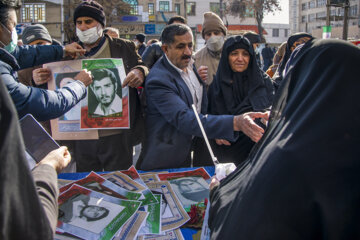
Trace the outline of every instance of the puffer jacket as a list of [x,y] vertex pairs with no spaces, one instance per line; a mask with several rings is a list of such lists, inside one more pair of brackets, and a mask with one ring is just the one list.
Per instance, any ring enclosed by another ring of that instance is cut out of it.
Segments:
[[17,72],[18,70],[46,63],[61,60],[63,55],[63,51],[61,46],[25,46],[21,47],[17,47],[15,51],[11,54],[2,48],[0,48],[0,73],[3,80],[16,107],[19,117],[20,118],[29,113],[33,115],[39,122],[56,118],[62,115],[73,107],[82,99],[86,96],[86,87],[82,82],[76,81],[58,90],[53,91],[27,86],[18,82]]

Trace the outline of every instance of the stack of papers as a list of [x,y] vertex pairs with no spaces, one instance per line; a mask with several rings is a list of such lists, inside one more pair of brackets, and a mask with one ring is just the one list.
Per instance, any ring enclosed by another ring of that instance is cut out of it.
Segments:
[[[75,181],[63,180],[59,179],[60,194],[59,199],[59,217],[55,239],[118,239],[184,239],[179,227],[192,227],[190,223],[193,219],[187,214],[193,211],[194,206],[205,209],[205,198],[208,200],[210,177],[203,167],[192,171],[170,173],[166,172],[155,172],[139,174],[133,166],[127,170],[113,172],[101,175],[92,172],[84,178]],[[201,220],[200,229],[202,224]]]

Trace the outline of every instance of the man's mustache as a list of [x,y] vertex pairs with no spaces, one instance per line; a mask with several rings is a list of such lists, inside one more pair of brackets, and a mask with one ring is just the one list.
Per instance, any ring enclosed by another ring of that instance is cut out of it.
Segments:
[[192,57],[188,55],[184,55],[180,58],[185,60],[186,59],[190,59]]

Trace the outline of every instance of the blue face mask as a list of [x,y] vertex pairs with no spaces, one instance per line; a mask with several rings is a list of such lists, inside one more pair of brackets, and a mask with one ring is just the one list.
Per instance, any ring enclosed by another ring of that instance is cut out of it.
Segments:
[[13,53],[15,51],[17,44],[18,40],[18,36],[15,27],[11,33],[1,22],[0,24],[4,27],[2,28],[6,29],[9,33],[10,34],[11,34],[11,42],[3,48],[6,50],[10,53]]

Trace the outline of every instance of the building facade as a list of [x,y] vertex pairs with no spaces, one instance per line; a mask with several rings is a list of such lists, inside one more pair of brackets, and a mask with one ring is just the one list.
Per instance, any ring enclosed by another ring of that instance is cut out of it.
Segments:
[[290,25],[288,24],[281,24],[269,23],[265,23],[264,22],[263,27],[267,33],[265,36],[266,43],[267,43],[272,46],[279,46],[282,42],[287,41],[287,40],[290,35]]
[[[137,33],[146,33],[147,39],[158,38],[170,17],[177,15],[185,16],[185,7],[184,0],[170,0],[166,1],[152,0],[96,0],[103,5],[106,16],[107,26],[118,28],[122,38],[132,39]],[[39,23],[44,25],[49,31],[52,37],[63,42],[70,42],[76,39],[75,34],[75,26],[73,22],[73,16],[74,10],[81,0],[48,0],[44,1],[30,0],[24,0],[21,8],[18,14],[19,23],[16,30],[20,36],[22,31],[27,25]]]
[[[323,28],[326,24],[326,0],[289,0],[289,17],[291,33],[302,32],[306,32],[311,34],[317,38],[322,38]],[[348,14],[349,19],[348,22],[348,39],[360,39],[360,34],[359,27],[360,23],[359,12],[360,0],[349,0],[350,6]],[[331,38],[337,38],[341,39],[343,30],[344,18],[344,8],[340,7],[330,6],[330,23],[332,28],[331,31]]]

